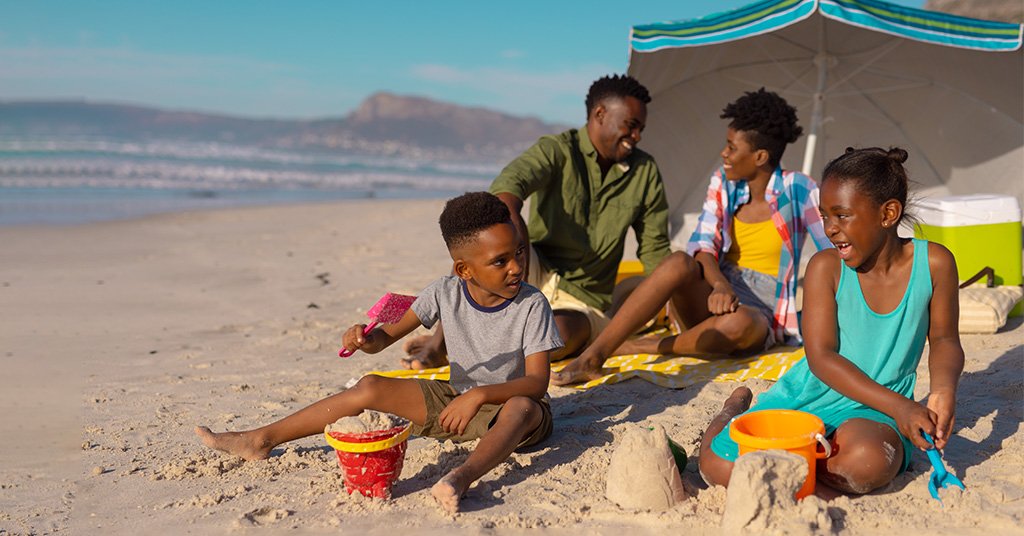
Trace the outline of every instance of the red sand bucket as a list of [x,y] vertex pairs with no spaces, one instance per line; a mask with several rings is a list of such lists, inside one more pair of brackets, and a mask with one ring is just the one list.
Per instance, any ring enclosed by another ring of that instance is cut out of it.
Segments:
[[[800,490],[794,495],[799,500],[813,493],[815,488],[816,468],[816,460],[831,457],[831,446],[825,437],[825,428],[822,420],[813,414],[794,410],[762,410],[744,414],[732,420],[729,429],[729,435],[739,446],[739,455],[760,450],[778,449],[794,453],[807,459],[809,466],[808,476]],[[820,443],[824,448],[824,452],[819,452],[816,446]]]
[[354,434],[325,432],[326,442],[336,449],[348,494],[357,491],[366,496],[385,499],[390,497],[390,489],[401,473],[412,424],[407,425],[386,430]]

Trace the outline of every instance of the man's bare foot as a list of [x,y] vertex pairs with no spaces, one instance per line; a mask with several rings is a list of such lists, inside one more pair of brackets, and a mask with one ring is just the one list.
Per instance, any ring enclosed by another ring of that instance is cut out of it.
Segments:
[[626,340],[610,355],[659,354],[659,344],[664,338],[660,336],[652,334],[648,334],[634,339]]
[[424,335],[410,338],[404,342],[402,347],[405,354],[408,356],[417,355],[428,344],[432,337],[429,335]]
[[451,514],[455,514],[459,512],[460,500],[462,496],[468,488],[468,483],[462,483],[456,474],[454,469],[434,485],[431,490],[432,494],[442,508],[447,512]]
[[448,364],[446,356],[441,355],[437,350],[427,346],[422,346],[418,353],[400,358],[400,365],[404,368],[410,370],[420,370],[441,367]]
[[591,381],[600,378],[604,375],[602,368],[603,362],[596,359],[581,355],[572,361],[565,367],[559,371],[552,371],[550,375],[550,381],[553,385],[560,386]]
[[206,426],[195,426],[195,432],[207,446],[220,451],[239,456],[248,461],[267,459],[273,447],[264,441],[255,439],[251,432],[232,432],[214,433]]

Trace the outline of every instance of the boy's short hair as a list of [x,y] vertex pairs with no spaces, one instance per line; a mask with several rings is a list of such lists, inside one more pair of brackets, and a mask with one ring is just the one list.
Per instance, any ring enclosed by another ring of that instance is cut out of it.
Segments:
[[732,120],[728,127],[747,133],[747,140],[755,150],[766,150],[769,154],[769,163],[773,168],[779,165],[787,144],[795,142],[802,134],[802,128],[797,124],[796,109],[788,104],[783,98],[773,92],[766,91],[763,87],[755,92],[747,92],[734,102],[727,105],[720,117]]
[[585,101],[588,119],[594,107],[606,98],[620,98],[633,97],[645,104],[649,103],[651,99],[647,88],[634,78],[628,75],[615,75],[611,76],[605,76],[595,81],[590,87]]
[[507,206],[496,196],[488,192],[468,192],[460,196],[448,200],[439,218],[439,223],[444,240],[449,251],[462,246],[473,238],[481,231],[497,224],[511,222],[511,215]]

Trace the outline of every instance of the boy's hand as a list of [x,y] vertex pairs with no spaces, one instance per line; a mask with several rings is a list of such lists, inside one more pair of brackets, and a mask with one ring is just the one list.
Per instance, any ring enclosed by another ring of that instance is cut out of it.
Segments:
[[470,421],[477,413],[483,404],[479,397],[475,394],[474,389],[470,390],[457,397],[450,403],[446,406],[439,416],[438,421],[444,431],[450,433],[454,433],[461,436],[465,431]]
[[898,408],[893,416],[902,435],[910,439],[914,445],[924,450],[932,449],[932,445],[921,434],[922,430],[934,438],[936,437],[936,423],[939,417],[934,411],[908,398],[905,403]]
[[733,312],[738,308],[739,303],[736,295],[728,283],[720,283],[715,286],[708,298],[708,308],[710,313],[714,315],[721,315]]
[[936,448],[941,449],[945,447],[952,433],[955,422],[955,394],[950,390],[940,390],[929,393],[927,407],[937,415],[935,434],[931,434],[935,442]]
[[364,333],[366,326],[365,324],[356,324],[347,330],[342,337],[342,343],[346,350],[351,353],[361,348],[367,344],[367,337]]

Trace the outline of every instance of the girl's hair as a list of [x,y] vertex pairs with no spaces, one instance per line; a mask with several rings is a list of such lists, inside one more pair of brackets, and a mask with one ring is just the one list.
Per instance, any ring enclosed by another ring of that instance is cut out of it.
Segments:
[[903,164],[908,158],[908,151],[895,146],[887,150],[877,147],[857,149],[848,146],[845,153],[827,164],[822,175],[822,184],[829,180],[852,181],[856,183],[857,189],[860,193],[869,197],[877,207],[891,199],[899,201],[903,208],[900,221],[907,215],[909,180]]

